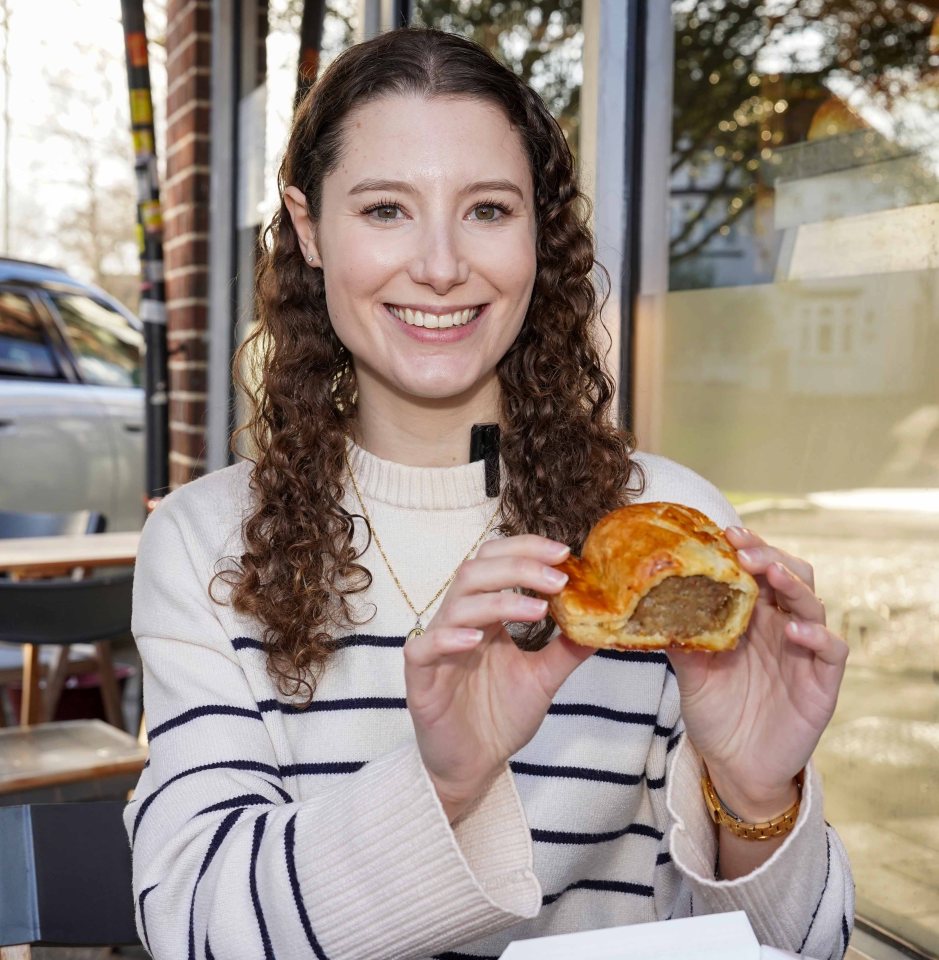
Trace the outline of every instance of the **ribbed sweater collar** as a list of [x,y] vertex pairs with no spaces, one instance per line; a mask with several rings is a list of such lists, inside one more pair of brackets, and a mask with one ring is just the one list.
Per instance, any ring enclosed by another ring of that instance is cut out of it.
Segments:
[[481,505],[488,501],[485,490],[485,470],[483,461],[450,467],[418,467],[404,465],[378,458],[354,443],[349,446],[349,458],[359,489],[369,499],[408,509],[427,509],[444,510],[466,508]]

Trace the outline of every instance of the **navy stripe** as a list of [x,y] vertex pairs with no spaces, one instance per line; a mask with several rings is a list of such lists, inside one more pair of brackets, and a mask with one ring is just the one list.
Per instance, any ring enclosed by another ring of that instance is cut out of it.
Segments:
[[213,836],[194,885],[191,901],[189,920],[189,960],[195,960],[195,942],[194,919],[195,903],[199,885],[202,879],[225,838],[243,812],[242,810],[235,810],[224,819]]
[[[349,647],[363,646],[389,648],[403,648],[405,641],[405,636],[383,636],[363,634],[341,637],[331,641],[330,646],[333,650],[345,649]],[[251,649],[261,651],[265,650],[263,642],[249,637],[236,637],[231,642],[234,650]]]
[[[134,842],[143,816],[149,807],[158,796],[171,785],[177,781],[186,777],[209,770],[222,769],[230,769],[256,772],[269,774],[280,779],[280,774],[278,769],[269,765],[253,761],[242,761],[235,760],[216,762],[185,770],[175,775],[165,782],[143,801],[138,811],[135,819],[131,842]],[[289,802],[293,799],[280,787],[272,783],[266,784],[278,791],[286,801]]]
[[445,952],[434,956],[431,960],[499,960],[499,956],[495,955],[479,955],[456,952]]
[[159,885],[155,884],[143,890],[139,895],[138,901],[144,945],[148,952],[152,954],[149,943],[146,918],[144,908],[144,902],[149,893]]
[[282,777],[294,777],[304,775],[345,774],[356,772],[366,765],[366,761],[347,761],[343,762],[301,763],[280,766]]
[[815,908],[811,916],[810,922],[806,933],[801,943],[797,952],[802,953],[813,928],[816,917],[827,889],[829,879],[831,863],[831,854],[830,835],[826,832],[826,872],[822,890]]
[[152,741],[166,731],[185,724],[200,717],[213,715],[236,716],[246,717],[260,721],[262,717],[259,711],[228,705],[219,704],[193,708],[159,725],[152,730],[148,732],[148,741]]
[[263,713],[277,711],[286,714],[356,710],[361,709],[406,709],[406,699],[395,697],[359,697],[314,701],[304,708],[298,708],[291,704],[272,699],[263,700],[258,703],[259,710]]
[[603,833],[587,833],[543,830],[534,828],[530,830],[533,841],[558,844],[581,845],[602,843],[617,839],[627,835],[640,835],[662,840],[664,836],[662,832],[649,825],[638,823],[633,823],[622,829]]
[[660,789],[664,787],[666,782],[665,775],[660,778],[651,779],[647,777],[646,782],[649,789]]
[[610,783],[629,786],[638,784],[643,780],[642,775],[629,774],[600,769],[584,767],[534,764],[520,761],[512,761],[509,766],[515,774],[543,777],[552,777]]
[[548,709],[548,714],[570,716],[589,716],[624,723],[636,724],[648,726],[656,726],[656,714],[625,711],[616,710],[592,704],[574,703],[555,703]]
[[650,898],[654,896],[654,888],[648,885],[628,882],[597,880],[580,880],[569,885],[561,891],[555,894],[544,896],[542,902],[543,907],[553,903],[569,891],[581,889],[604,892],[612,892],[636,895]]
[[205,952],[206,960],[215,960],[214,954],[212,953],[209,942],[208,934],[207,932],[205,943]]
[[842,921],[842,926],[843,946],[842,957],[846,953],[850,937],[850,931],[846,915],[843,912]]
[[679,742],[682,736],[682,732],[680,732],[668,741],[666,748],[666,753],[669,753]]
[[226,809],[239,808],[243,808],[250,805],[265,804],[272,804],[273,801],[259,794],[247,794],[230,798],[199,810],[191,819],[202,815],[208,813]]
[[620,661],[653,664],[663,664],[668,662],[665,654],[657,651],[627,650],[600,649],[594,655],[594,657],[606,658]]
[[266,824],[267,812],[256,818],[253,835],[249,879],[249,884],[252,901],[264,949],[265,960],[275,960],[270,938],[259,897],[257,883],[257,863],[259,851]]
[[656,866],[667,864],[673,861],[668,851],[657,854],[656,862]]
[[402,636],[381,636],[364,634],[362,635],[353,635],[336,639],[330,645],[331,649],[337,650],[352,647],[363,646],[385,648],[403,648],[406,638]]
[[237,637],[231,640],[232,645],[235,650],[247,649],[251,649],[263,651],[265,649],[262,642],[249,637]]
[[306,910],[303,901],[296,870],[294,849],[295,843],[295,824],[297,813],[288,822],[285,829],[284,840],[288,875],[296,907],[308,942],[318,960],[328,960],[327,956],[321,947],[314,933]]

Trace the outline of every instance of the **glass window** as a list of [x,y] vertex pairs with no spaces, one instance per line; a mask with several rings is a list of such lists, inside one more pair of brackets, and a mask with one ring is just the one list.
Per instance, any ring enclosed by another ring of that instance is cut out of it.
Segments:
[[40,320],[26,298],[10,292],[0,292],[0,375],[13,375],[43,378],[61,378],[61,372]]
[[673,0],[674,65],[667,290],[642,294],[637,311],[636,420],[640,443],[695,468],[723,488],[750,525],[772,542],[813,562],[830,621],[852,649],[838,710],[816,753],[826,788],[826,813],[846,843],[855,869],[859,914],[933,955],[939,955],[939,525],[939,30],[935,3],[895,2],[849,4],[794,0],[771,4]]
[[417,26],[433,27],[469,37],[484,46],[540,94],[561,128],[575,157],[578,153],[580,121],[580,95],[583,76],[582,58],[584,41],[580,3],[572,3],[567,0],[415,0],[412,22]]
[[141,362],[143,338],[120,313],[86,296],[55,294],[52,298],[64,322],[68,338],[75,352],[80,372],[86,382],[99,385],[123,387],[136,387],[142,384]]

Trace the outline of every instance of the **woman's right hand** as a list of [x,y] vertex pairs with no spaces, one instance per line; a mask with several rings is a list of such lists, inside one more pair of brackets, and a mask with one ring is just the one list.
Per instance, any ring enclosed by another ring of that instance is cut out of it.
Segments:
[[504,627],[504,621],[535,622],[545,617],[547,602],[509,591],[515,586],[553,595],[562,589],[567,577],[552,567],[567,557],[568,547],[540,536],[522,535],[485,542],[474,558],[463,563],[425,633],[408,641],[404,648],[407,700],[424,764],[451,823],[459,817],[501,771],[509,758],[530,740],[541,725],[556,692],[574,669],[594,652],[559,635],[538,652],[524,652],[517,647]]

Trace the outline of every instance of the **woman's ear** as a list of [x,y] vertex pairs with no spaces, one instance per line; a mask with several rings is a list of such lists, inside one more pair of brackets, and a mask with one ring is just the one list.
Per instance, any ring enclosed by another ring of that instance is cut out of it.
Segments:
[[304,258],[310,267],[321,267],[322,263],[316,241],[316,235],[315,226],[309,215],[306,198],[301,190],[291,185],[284,190],[284,201],[292,221]]

